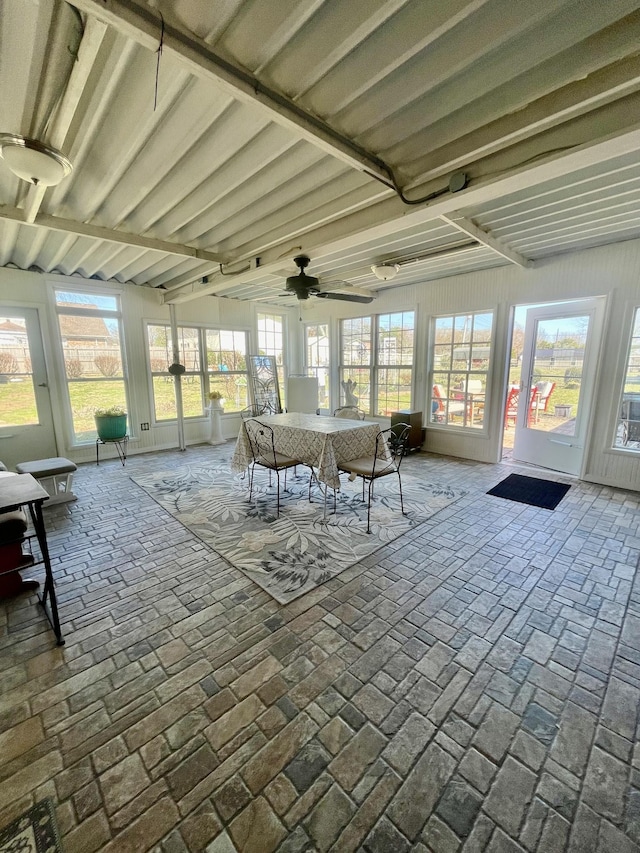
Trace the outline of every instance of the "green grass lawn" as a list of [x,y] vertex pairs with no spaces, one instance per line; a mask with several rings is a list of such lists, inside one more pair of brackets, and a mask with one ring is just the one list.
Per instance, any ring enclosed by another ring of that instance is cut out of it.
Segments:
[[12,381],[0,383],[0,427],[8,427],[29,425],[38,423],[38,418],[32,381],[26,379],[22,381]]

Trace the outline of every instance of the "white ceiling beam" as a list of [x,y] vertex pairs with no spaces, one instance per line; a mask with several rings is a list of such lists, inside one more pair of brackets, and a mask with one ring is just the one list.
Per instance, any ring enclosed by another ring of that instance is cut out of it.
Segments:
[[[105,24],[90,17],[86,24],[70,77],[61,101],[54,114],[51,126],[47,133],[47,141],[53,147],[62,150],[69,130],[107,28]],[[39,186],[31,186],[25,202],[25,222],[33,223],[41,206],[47,187]]]
[[[536,187],[542,183],[626,154],[636,153],[640,146],[640,123],[636,123],[625,130],[584,145],[576,145],[573,149],[548,154],[526,164],[474,180],[467,188],[459,192],[447,194],[435,199],[427,205],[408,208],[395,196],[302,235],[297,246],[278,244],[260,253],[260,267],[244,274],[244,281],[254,280],[261,271],[272,272],[282,267],[284,260],[298,254],[334,254],[374,240],[388,240],[394,229],[404,230],[455,212],[463,206],[482,205],[512,193]],[[187,301],[215,293],[225,287],[215,275],[209,283],[195,282],[187,283],[164,295],[164,302]],[[243,259],[238,257],[233,263],[241,264]]]
[[[259,105],[266,110],[274,121],[287,127],[298,135],[355,168],[370,174],[389,186],[393,183],[389,170],[383,162],[331,128],[286,97],[262,84],[255,76],[216,54],[206,42],[173,22],[164,21],[163,49],[197,77],[214,81],[242,101]],[[129,0],[72,0],[72,4],[80,10],[105,22],[148,50],[156,51],[159,45],[162,23],[158,14]]]
[[460,231],[475,239],[481,244],[485,246],[514,264],[525,268],[532,267],[534,263],[520,254],[501,243],[461,214],[462,213],[454,212],[449,215],[444,214],[440,215],[440,219]]
[[47,215],[39,214],[33,223],[26,221],[24,210],[16,208],[0,206],[0,220],[10,221],[22,224],[46,228],[56,231],[83,237],[87,237],[127,246],[138,247],[167,254],[181,256],[209,262],[216,265],[224,263],[228,260],[220,255],[186,245],[178,244],[153,238],[149,238],[103,227]]

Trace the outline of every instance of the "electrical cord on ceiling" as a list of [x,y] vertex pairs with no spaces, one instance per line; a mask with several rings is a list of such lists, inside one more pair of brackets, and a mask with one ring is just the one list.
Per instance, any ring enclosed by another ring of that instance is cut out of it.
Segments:
[[164,17],[161,12],[159,12],[161,20],[161,32],[159,45],[156,52],[157,54],[157,59],[155,80],[154,101],[154,112],[157,106],[158,90],[159,74],[160,60],[163,50],[165,27]]
[[224,272],[222,264],[219,264],[219,270],[221,275],[226,276],[235,276],[247,272],[252,268],[250,263],[245,269],[233,272]]
[[[449,193],[451,191],[449,186],[445,189],[439,190],[417,199],[410,199],[406,197],[397,182],[392,169],[385,164],[385,168],[389,176],[393,189],[404,204],[411,205],[416,205],[423,204],[433,199]],[[367,171],[366,174],[377,180],[385,186],[390,186],[387,182],[383,181],[379,176]]]

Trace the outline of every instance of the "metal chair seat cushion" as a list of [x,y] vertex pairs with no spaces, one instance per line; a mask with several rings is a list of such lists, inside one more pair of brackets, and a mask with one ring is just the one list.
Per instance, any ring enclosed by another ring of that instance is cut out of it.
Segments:
[[275,470],[289,468],[303,463],[298,460],[292,458],[274,451],[273,456],[270,452],[266,456],[264,452],[259,452],[254,459],[254,463]]
[[397,468],[395,460],[372,457],[364,457],[339,464],[340,470],[344,471],[351,474],[368,478],[373,477],[374,479],[384,475],[396,472]]

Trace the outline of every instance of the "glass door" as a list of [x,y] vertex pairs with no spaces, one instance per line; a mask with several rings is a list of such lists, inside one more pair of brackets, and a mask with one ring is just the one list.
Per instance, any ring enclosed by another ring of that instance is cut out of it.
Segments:
[[511,417],[515,424],[514,459],[557,471],[580,475],[587,433],[604,312],[604,299],[590,299],[529,309],[527,313],[520,384],[509,389],[505,417],[506,425]]
[[52,413],[38,313],[35,309],[0,306],[0,460],[12,469],[19,462],[52,457],[57,455]]

